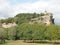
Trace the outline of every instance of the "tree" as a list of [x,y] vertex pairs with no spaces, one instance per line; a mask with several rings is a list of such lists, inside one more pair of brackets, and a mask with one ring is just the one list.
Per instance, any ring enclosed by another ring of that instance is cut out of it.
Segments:
[[47,28],[47,29],[45,33],[46,39],[51,40],[58,40],[59,37],[60,39],[59,33],[60,35],[60,32],[58,26],[54,25],[49,25]]
[[7,20],[6,18],[6,23],[13,23],[14,22],[14,18],[8,18]]
[[16,40],[17,29],[16,31],[15,27],[11,27],[13,28],[9,28],[8,33],[8,39],[12,40]]
[[5,19],[1,19],[0,22],[1,24],[6,22],[6,20]]
[[5,43],[6,33],[6,31],[2,28],[0,28],[0,43]]

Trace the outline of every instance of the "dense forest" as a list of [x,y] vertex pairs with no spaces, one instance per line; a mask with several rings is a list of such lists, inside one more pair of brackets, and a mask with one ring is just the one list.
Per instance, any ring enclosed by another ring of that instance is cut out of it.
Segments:
[[15,22],[17,25],[17,26],[9,28],[4,28],[0,26],[0,43],[5,43],[5,40],[60,40],[60,26],[58,26],[54,24],[48,25],[48,26],[44,24],[40,24],[42,23],[38,24],[37,23],[35,24],[36,23],[32,24],[33,25],[26,23],[29,21],[31,20],[29,19],[36,17],[45,15],[43,13],[39,14],[33,13],[34,14],[26,13],[28,14],[21,13],[23,14],[19,14],[14,17],[15,18],[2,19],[0,21],[1,24],[5,22],[6,23],[11,23]]

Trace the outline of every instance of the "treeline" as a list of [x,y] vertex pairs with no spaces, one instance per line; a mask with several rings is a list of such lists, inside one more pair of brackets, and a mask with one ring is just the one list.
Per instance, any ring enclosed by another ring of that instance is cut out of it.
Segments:
[[0,23],[6,23],[6,24],[15,22],[15,23],[19,25],[20,24],[24,23],[28,23],[31,19],[31,18],[40,17],[38,16],[43,16],[45,14],[43,13],[38,14],[36,13],[22,13],[18,14],[14,17],[13,18],[11,17],[6,19],[2,19],[1,18]]
[[31,24],[33,25],[24,23],[23,24],[13,27],[5,29],[4,28],[0,28],[0,43],[4,43],[6,39],[7,40],[60,40],[60,26],[54,25],[49,25],[47,26],[43,24]]

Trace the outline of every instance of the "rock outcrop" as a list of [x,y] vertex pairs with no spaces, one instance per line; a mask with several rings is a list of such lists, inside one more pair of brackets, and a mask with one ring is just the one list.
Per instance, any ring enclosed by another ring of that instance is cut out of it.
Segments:
[[54,24],[54,20],[53,15],[52,13],[48,13],[46,10],[44,13],[44,16],[41,16],[36,18],[32,18],[30,22],[29,23],[29,24],[38,23],[43,23],[49,25],[50,24]]

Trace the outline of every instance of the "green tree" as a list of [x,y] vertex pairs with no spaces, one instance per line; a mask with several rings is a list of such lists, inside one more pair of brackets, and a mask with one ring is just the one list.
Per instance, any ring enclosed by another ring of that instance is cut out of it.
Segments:
[[1,28],[0,29],[0,43],[5,43],[6,33],[5,29]]
[[11,27],[13,28],[9,28],[8,35],[8,39],[12,40],[16,40],[17,33],[17,29],[16,31],[15,27]]
[[59,33],[60,35],[60,32],[58,26],[54,25],[49,25],[47,28],[47,29],[45,33],[46,39],[51,40],[58,40],[59,37],[60,39]]

